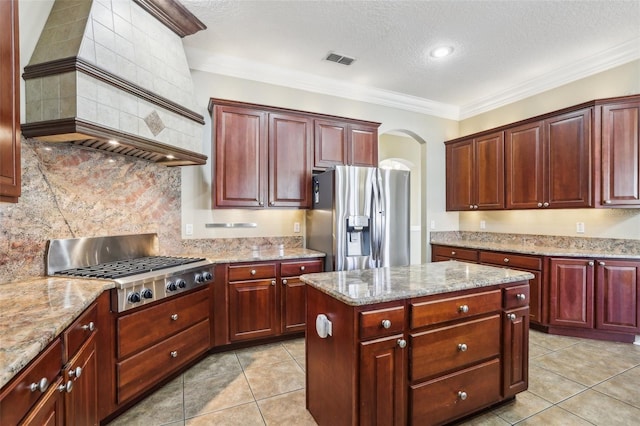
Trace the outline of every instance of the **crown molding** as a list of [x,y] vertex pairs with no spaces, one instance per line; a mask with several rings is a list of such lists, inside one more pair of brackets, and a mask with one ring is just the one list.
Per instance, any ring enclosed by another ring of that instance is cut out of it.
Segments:
[[635,38],[608,50],[573,63],[536,78],[532,79],[489,96],[483,97],[461,106],[443,103],[390,91],[361,86],[340,81],[233,57],[221,55],[212,55],[204,50],[184,46],[188,62],[192,69],[292,88],[420,113],[458,121],[507,105],[552,89],[635,60],[640,59],[640,39]]
[[443,103],[390,91],[362,86],[300,72],[224,55],[212,55],[206,51],[185,46],[185,51],[190,68],[202,71],[271,84],[333,96],[426,114],[453,120],[458,120],[460,110],[457,106]]
[[549,73],[522,83],[487,97],[481,98],[460,107],[460,114],[459,119],[461,120],[516,102],[552,89],[607,70],[635,60],[640,59],[640,39],[636,38],[603,52],[591,56],[557,69]]

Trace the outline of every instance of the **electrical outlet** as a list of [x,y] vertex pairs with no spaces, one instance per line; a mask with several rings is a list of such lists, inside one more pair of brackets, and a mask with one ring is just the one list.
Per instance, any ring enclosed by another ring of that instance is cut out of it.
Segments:
[[185,234],[188,235],[193,235],[193,224],[186,224],[185,227]]
[[300,231],[300,224],[299,222],[295,222],[293,227],[293,231],[296,233],[299,233]]
[[481,220],[480,223],[479,228],[482,229],[486,229],[486,222],[485,220]]
[[583,222],[576,222],[576,233],[585,233],[585,223]]

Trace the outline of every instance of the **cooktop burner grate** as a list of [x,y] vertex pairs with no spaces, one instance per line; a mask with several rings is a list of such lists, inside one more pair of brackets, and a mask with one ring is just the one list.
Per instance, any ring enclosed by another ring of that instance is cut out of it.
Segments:
[[178,266],[197,262],[205,260],[204,258],[193,258],[160,256],[151,256],[147,257],[116,261],[89,266],[63,270],[55,272],[55,275],[78,276],[92,278],[98,278],[115,279]]

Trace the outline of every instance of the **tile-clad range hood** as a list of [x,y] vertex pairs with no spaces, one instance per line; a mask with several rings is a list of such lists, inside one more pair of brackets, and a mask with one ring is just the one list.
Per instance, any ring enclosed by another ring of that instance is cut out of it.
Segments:
[[207,157],[200,153],[204,118],[197,113],[193,85],[181,39],[207,27],[175,0],[56,0],[29,63],[25,68],[26,118],[21,127],[22,135],[48,142],[64,142],[139,158],[169,166],[206,164]]

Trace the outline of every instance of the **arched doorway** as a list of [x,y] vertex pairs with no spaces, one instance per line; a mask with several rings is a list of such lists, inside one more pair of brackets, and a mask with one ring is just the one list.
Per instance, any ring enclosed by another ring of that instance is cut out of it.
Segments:
[[379,135],[378,155],[380,167],[408,169],[410,171],[411,199],[410,224],[410,245],[411,265],[426,262],[426,250],[425,246],[426,230],[425,224],[426,202],[423,179],[426,160],[426,142],[410,131],[402,130],[392,130]]

